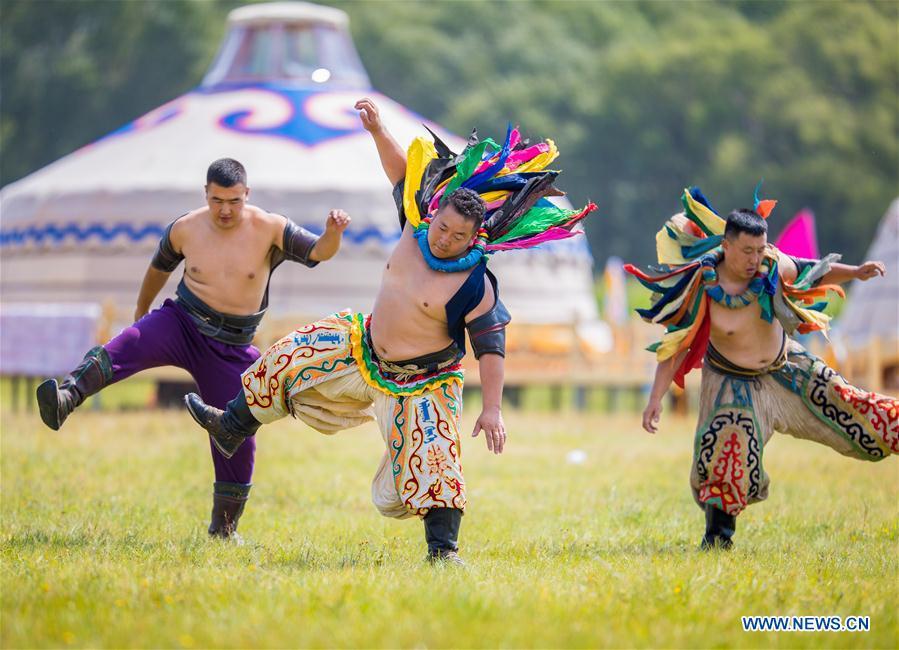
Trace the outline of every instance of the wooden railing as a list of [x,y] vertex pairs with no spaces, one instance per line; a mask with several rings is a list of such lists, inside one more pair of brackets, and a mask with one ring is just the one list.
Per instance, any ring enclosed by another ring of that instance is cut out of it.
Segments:
[[897,336],[890,339],[873,338],[866,346],[850,348],[836,358],[836,367],[848,381],[867,390],[894,395],[899,395],[899,332]]
[[[532,387],[548,387],[553,395],[551,402],[562,407],[560,394],[570,394],[575,408],[583,408],[591,392],[602,391],[610,395],[608,403],[615,404],[621,394],[630,396],[629,404],[642,403],[651,384],[655,367],[655,357],[644,348],[659,336],[656,329],[635,318],[626,325],[613,330],[613,348],[603,352],[591,348],[579,335],[575,325],[537,325],[513,323],[508,330],[505,369],[506,394],[511,405],[521,404],[521,392]],[[899,394],[899,338],[889,341],[874,340],[863,348],[851,350],[838,359],[832,347],[816,342],[811,350],[837,369],[851,382],[868,390]],[[300,324],[314,320],[312,316],[266,318],[254,342],[262,351]],[[683,412],[698,405],[699,372],[688,375],[686,391],[673,390],[672,401],[675,409]],[[187,372],[174,368],[158,368],[143,375],[166,385],[192,381]],[[475,394],[481,385],[476,361],[470,353],[464,360],[467,390]],[[104,305],[104,318],[113,323],[115,315],[109,305]],[[106,326],[100,340],[107,340],[112,327]]]

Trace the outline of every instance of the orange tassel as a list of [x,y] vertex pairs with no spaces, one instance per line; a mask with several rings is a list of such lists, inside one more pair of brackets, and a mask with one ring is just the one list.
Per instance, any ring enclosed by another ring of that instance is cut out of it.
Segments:
[[756,212],[761,216],[766,219],[770,215],[777,203],[777,200],[761,200],[756,208]]

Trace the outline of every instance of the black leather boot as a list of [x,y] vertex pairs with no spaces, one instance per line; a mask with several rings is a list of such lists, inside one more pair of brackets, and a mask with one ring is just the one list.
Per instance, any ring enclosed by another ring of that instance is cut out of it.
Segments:
[[214,482],[213,507],[208,531],[211,536],[223,538],[237,538],[236,534],[238,522],[244,510],[252,484],[245,484],[225,482]]
[[56,379],[47,379],[36,388],[36,397],[42,421],[53,430],[59,430],[66,418],[88,397],[98,392],[112,381],[113,377],[112,363],[105,348],[98,346],[93,348],[87,353],[78,367],[65,377],[61,385],[58,385]]
[[261,425],[253,416],[246,402],[243,390],[227,406],[225,411],[206,405],[198,394],[192,393],[185,396],[185,403],[193,419],[208,432],[215,447],[227,458],[231,458],[246,438],[253,436]]
[[725,550],[729,550],[733,547],[732,537],[735,533],[736,525],[736,516],[725,513],[724,511],[709,504],[705,504],[706,526],[706,531],[701,544],[701,549],[707,551],[715,548],[719,548]]
[[455,508],[431,508],[423,519],[428,550],[428,559],[430,563],[444,562],[464,566],[464,562],[458,554],[458,547],[457,543],[463,512]]

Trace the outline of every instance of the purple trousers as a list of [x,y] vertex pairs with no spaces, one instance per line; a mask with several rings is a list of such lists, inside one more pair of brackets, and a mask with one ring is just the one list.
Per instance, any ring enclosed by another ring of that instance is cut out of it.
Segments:
[[[253,345],[232,345],[217,341],[200,333],[186,311],[174,301],[166,300],[161,308],[154,310],[124,330],[104,346],[113,365],[113,383],[122,380],[142,370],[163,366],[179,367],[190,373],[197,385],[203,402],[221,409],[242,390],[241,373],[261,355]],[[255,437],[249,437],[231,458],[227,459],[210,444],[216,481],[247,484],[251,483],[255,454]]]

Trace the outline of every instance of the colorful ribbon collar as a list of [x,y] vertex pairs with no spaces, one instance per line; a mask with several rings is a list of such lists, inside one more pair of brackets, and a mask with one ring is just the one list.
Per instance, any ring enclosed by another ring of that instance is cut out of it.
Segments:
[[762,318],[770,322],[769,314],[771,305],[771,297],[775,295],[778,276],[778,267],[776,258],[765,258],[762,263],[762,268],[750,282],[746,290],[740,294],[736,295],[727,294],[720,285],[717,270],[717,266],[723,258],[723,253],[719,251],[714,251],[700,257],[702,283],[706,295],[717,303],[729,309],[737,309],[745,307],[757,301],[762,303]]

